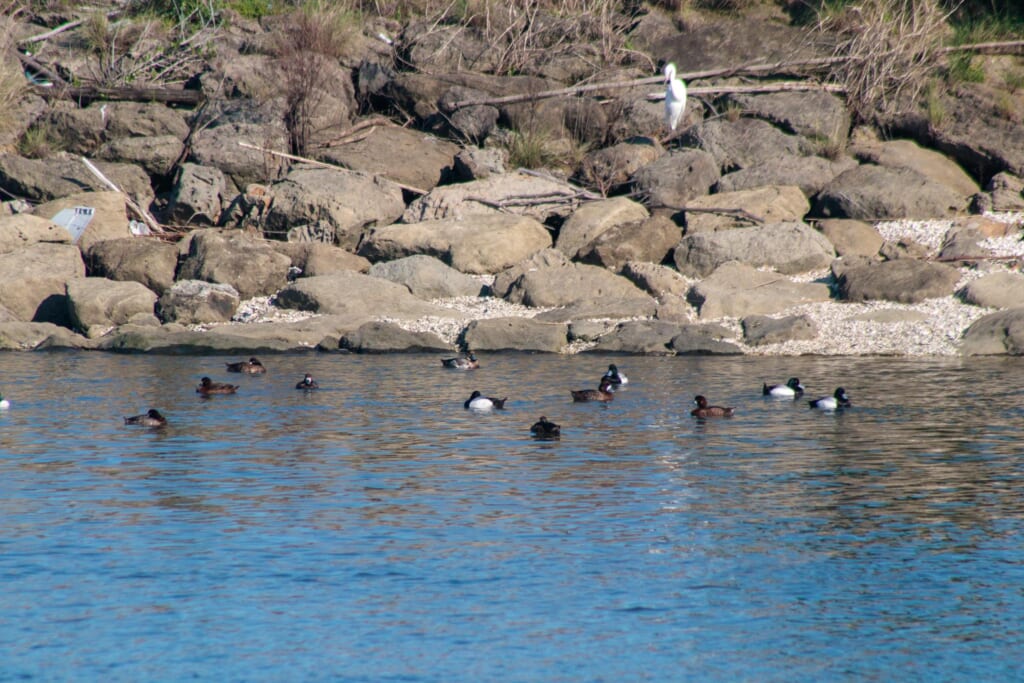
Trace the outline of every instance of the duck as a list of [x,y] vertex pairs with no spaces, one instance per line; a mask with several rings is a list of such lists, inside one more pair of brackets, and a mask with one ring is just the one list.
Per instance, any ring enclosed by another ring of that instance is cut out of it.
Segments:
[[620,373],[616,365],[614,364],[610,364],[607,371],[604,376],[610,380],[612,384],[616,386],[628,384],[629,380],[624,374]]
[[309,390],[318,389],[319,387],[318,383],[313,379],[312,375],[307,373],[302,380],[295,385],[296,390]]
[[9,400],[5,399],[0,392],[0,410],[5,410],[9,409],[11,405]]
[[503,409],[506,401],[507,397],[501,399],[483,396],[480,391],[474,390],[469,398],[464,403],[464,408],[471,410],[480,412],[489,411],[493,409]]
[[158,410],[151,408],[144,414],[123,417],[125,425],[138,425],[148,427],[162,427],[167,425],[167,420]]
[[698,418],[717,417],[730,417],[734,415],[735,411],[735,407],[726,407],[709,405],[707,399],[702,395],[697,395],[694,400],[698,407],[691,411],[691,415]]
[[234,394],[240,386],[224,383],[214,382],[208,377],[202,377],[200,385],[196,388],[196,392],[205,396],[215,394]]
[[852,404],[844,388],[840,387],[835,390],[832,396],[822,397],[808,402],[811,408],[826,411],[835,411],[842,408],[850,407]]
[[531,434],[537,438],[546,439],[556,439],[560,437],[560,425],[552,422],[542,415],[537,422],[532,425],[530,429]]
[[796,377],[792,377],[784,384],[768,385],[763,382],[763,395],[779,398],[790,398],[794,399],[800,397],[803,393],[805,388]]
[[602,376],[598,390],[593,389],[570,391],[574,402],[587,402],[591,401],[606,402],[612,401],[614,397],[611,380],[606,376]]
[[247,361],[243,361],[226,363],[228,372],[235,372],[247,374],[262,374],[266,373],[266,369],[257,358],[252,357]]
[[441,360],[442,365],[447,368],[462,370],[470,370],[479,368],[479,364],[474,354],[471,352],[463,357],[449,358]]

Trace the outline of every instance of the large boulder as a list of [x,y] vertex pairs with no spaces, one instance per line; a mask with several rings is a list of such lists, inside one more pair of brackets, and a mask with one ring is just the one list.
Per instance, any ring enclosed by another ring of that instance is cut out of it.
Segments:
[[959,270],[946,264],[908,259],[900,259],[878,263],[869,262],[843,269],[837,281],[839,297],[849,301],[884,300],[905,303],[917,303],[927,299],[951,296],[960,277]]
[[768,122],[752,118],[740,118],[734,121],[715,119],[702,122],[685,132],[680,139],[682,145],[702,150],[712,155],[719,169],[725,173],[761,164],[783,155],[799,155],[801,151],[800,137],[787,135]]
[[636,285],[658,299],[668,296],[685,296],[691,285],[690,281],[673,268],[653,263],[639,262],[631,262],[624,265],[620,274],[628,279]]
[[813,91],[767,93],[739,93],[727,95],[726,101],[740,107],[747,115],[766,120],[791,133],[803,136],[818,144],[836,144],[846,140],[851,124],[851,117],[843,99],[829,92]]
[[586,203],[577,210],[562,224],[554,247],[571,259],[576,258],[606,231],[623,224],[640,222],[650,216],[643,205],[625,197],[619,197]]
[[475,351],[500,351],[504,350],[559,353],[564,349],[568,340],[568,328],[566,324],[541,322],[525,318],[516,318],[497,318],[477,320],[470,323],[465,330],[464,339],[467,346]]
[[693,149],[680,149],[671,151],[639,169],[633,176],[635,190],[649,199],[651,205],[681,208],[694,198],[706,195],[720,178],[720,170],[713,156],[705,151]]
[[832,160],[817,156],[796,156],[782,153],[782,155],[722,176],[716,186],[716,192],[732,192],[740,190],[748,190],[771,185],[797,185],[806,197],[812,197],[825,187],[834,177],[857,166],[857,161],[847,156]]
[[283,160],[252,148],[240,146],[240,142],[276,150],[287,148],[287,134],[282,124],[246,123],[226,122],[200,131],[191,139],[189,160],[200,165],[218,168],[232,181],[236,189],[240,190],[252,183],[265,183],[278,179],[286,165]]
[[481,281],[452,268],[436,258],[424,255],[415,255],[387,262],[377,263],[370,267],[367,274],[404,285],[416,296],[423,299],[433,299],[468,296],[473,297],[484,295],[486,287]]
[[76,333],[69,328],[48,322],[32,322],[10,321],[0,323],[0,350],[7,351],[18,351],[42,349],[89,349],[94,347],[96,342]]
[[775,318],[759,315],[752,315],[746,317],[741,321],[745,343],[754,346],[800,340],[810,340],[816,338],[818,333],[817,326],[811,318],[805,315],[786,316],[781,318]]
[[666,36],[655,41],[649,51],[675,63],[680,73],[730,68],[737,64],[769,63],[826,57],[831,53],[831,48],[814,39],[804,28],[777,21],[768,21],[762,15],[755,13],[748,16],[728,17],[695,25],[684,32],[673,30]]
[[504,214],[489,214],[418,223],[401,223],[375,229],[361,247],[358,253],[372,261],[390,260],[418,254],[433,256],[444,261],[459,271],[478,274],[498,272],[552,245],[551,236],[545,227],[531,217]]
[[192,163],[182,164],[172,191],[167,209],[168,219],[179,224],[203,226],[213,226],[218,224],[228,194],[226,178],[220,169]]
[[450,142],[417,130],[395,126],[376,127],[363,138],[341,145],[329,147],[318,155],[321,160],[355,171],[381,176],[397,183],[428,191],[440,183],[449,181],[453,173],[455,155],[459,153],[459,147]]
[[105,240],[131,237],[125,197],[121,192],[106,191],[108,192],[93,192],[77,193],[39,205],[35,210],[36,215],[51,219],[56,218],[61,211],[74,212],[79,207],[91,208],[93,213],[87,225],[78,238],[76,242],[84,254],[95,243]]
[[16,251],[30,244],[43,242],[48,243],[70,243],[73,239],[66,229],[43,217],[25,213],[0,217],[0,253]]
[[122,282],[92,277],[70,279],[65,286],[71,321],[75,329],[92,338],[103,336],[115,327],[131,322],[141,322],[147,320],[155,324],[154,305],[158,296],[139,282]]
[[602,266],[617,272],[629,262],[644,262],[659,264],[666,259],[680,239],[681,234],[680,229],[673,221],[663,216],[655,215],[645,220],[618,225],[603,233],[580,254],[580,260]]
[[505,298],[513,285],[521,276],[530,271],[542,268],[566,266],[571,262],[563,253],[553,248],[547,248],[536,252],[506,269],[497,273],[491,286],[492,294],[497,297]]
[[802,221],[809,210],[810,206],[803,192],[795,185],[783,185],[731,192],[724,192],[697,198],[688,203],[686,215],[686,235],[740,227],[749,225],[749,221],[734,214],[698,211],[702,209],[720,209],[744,211],[755,216],[768,223],[778,223],[790,221]]
[[943,185],[962,198],[962,204],[966,205],[967,199],[980,191],[979,185],[957,163],[941,153],[922,147],[910,140],[894,140],[882,141],[862,138],[850,150],[862,161],[890,168],[906,168],[916,171],[933,182]]
[[520,276],[507,292],[506,299],[513,302],[536,307],[559,307],[597,299],[634,299],[639,306],[649,303],[652,299],[628,280],[600,267],[571,263],[567,265],[531,270]]
[[613,190],[625,185],[639,170],[665,154],[665,150],[655,139],[647,137],[634,137],[613,145],[595,150],[587,154],[581,166],[581,172],[588,185],[600,188],[605,192]]
[[0,306],[15,315],[22,322],[47,322],[70,327],[65,283],[72,279],[85,276],[85,268],[79,249],[73,245],[63,244],[37,243],[16,251],[0,255]]
[[340,272],[335,274],[298,279],[279,292],[276,300],[278,306],[324,314],[348,316],[353,319],[364,318],[363,322],[385,315],[402,318],[415,318],[425,316],[460,318],[461,314],[451,310],[432,305],[414,296],[405,286],[379,278],[353,272]]
[[848,219],[827,219],[817,223],[818,230],[830,241],[839,257],[856,256],[873,257],[877,255],[885,240],[874,226],[866,222]]
[[828,301],[830,297],[829,286],[818,283],[798,283],[776,273],[761,271],[749,265],[736,262],[727,262],[719,267],[708,277],[694,285],[688,294],[688,301],[698,308],[701,319],[714,319],[722,317],[742,317],[757,314],[769,314],[783,311],[793,306],[807,303]]
[[[413,223],[454,218],[468,218],[473,215],[501,213],[503,207],[506,212],[530,217],[542,222],[553,216],[562,217],[568,216],[575,208],[574,196],[576,192],[569,186],[555,180],[522,173],[512,173],[500,175],[493,175],[485,179],[452,185],[439,186],[409,204],[401,218],[404,223]],[[559,195],[563,196],[561,200],[552,198]]]
[[595,299],[579,301],[542,312],[535,316],[535,320],[546,322],[568,322],[591,319],[606,320],[610,319],[647,318],[654,316],[658,310],[657,303],[651,298],[639,299],[635,297],[627,298],[611,298],[601,297]]
[[767,224],[759,226],[685,236],[675,250],[674,259],[679,272],[690,277],[703,277],[711,273],[717,267],[729,261],[739,261],[755,266],[769,266],[784,274],[795,274],[828,267],[834,256],[831,244],[819,233],[803,223],[792,222]]
[[106,124],[105,134],[109,138],[129,137],[148,138],[163,136],[172,136],[181,141],[185,140],[189,133],[189,126],[181,112],[156,102],[111,101],[93,103],[87,108],[105,114]]
[[1018,272],[1003,271],[986,275],[967,284],[961,296],[966,303],[984,307],[1006,309],[1024,305],[1024,275]]
[[[56,155],[45,160],[29,159],[10,154],[0,154],[0,183],[7,191],[32,201],[41,202],[62,198],[88,190],[106,192],[109,188],[87,168],[80,158],[66,155]],[[115,163],[97,160],[94,164],[105,176],[141,206],[148,207],[155,196],[148,175],[139,167],[133,164]]]
[[737,355],[743,352],[732,340],[733,336],[727,328],[714,324],[692,324],[683,326],[682,330],[670,341],[669,348],[678,355]]
[[165,176],[169,174],[181,157],[184,150],[183,142],[171,134],[146,138],[138,137],[126,137],[113,139],[103,144],[96,152],[97,158],[115,162],[124,162],[138,165],[152,176]]
[[592,351],[597,352],[647,354],[670,354],[668,346],[673,338],[679,334],[682,328],[680,324],[668,322],[638,320],[640,321],[628,321],[617,324],[614,329],[601,337]]
[[270,242],[273,247],[290,258],[292,267],[297,268],[301,277],[312,277],[320,275],[327,275],[342,271],[367,272],[371,265],[367,259],[335,246],[317,242]]
[[288,257],[278,252],[265,242],[243,233],[234,233],[205,229],[194,233],[189,243],[188,254],[182,263],[177,276],[179,280],[190,279],[232,285],[243,300],[260,295],[270,295],[285,285],[291,261]]
[[355,249],[367,229],[379,225],[389,225],[400,217],[405,207],[401,188],[394,183],[379,177],[352,171],[305,167],[298,167],[271,187],[273,202],[265,218],[265,231],[269,234],[281,235],[298,225],[307,224],[314,226],[333,242],[347,249]]
[[960,351],[965,355],[1024,355],[1024,307],[1017,307],[989,314],[975,321],[964,333]]
[[230,321],[240,305],[240,298],[236,289],[228,284],[213,283],[197,280],[180,280],[162,293],[158,303],[157,309],[162,320],[166,322],[176,322],[184,325],[226,322]]
[[965,209],[967,204],[966,197],[910,168],[898,167],[894,168],[864,164],[838,175],[816,196],[813,211],[816,216],[873,220],[901,218],[930,219],[952,215]]
[[382,353],[435,351],[444,352],[450,350],[450,345],[435,334],[428,332],[407,330],[394,323],[373,321],[364,324],[355,330],[344,334],[339,341],[339,347],[346,350],[362,353]]
[[160,240],[135,237],[124,238],[103,240],[93,243],[89,249],[84,252],[88,275],[92,277],[103,277],[113,280],[138,282],[159,295],[173,285],[178,258],[177,246]]

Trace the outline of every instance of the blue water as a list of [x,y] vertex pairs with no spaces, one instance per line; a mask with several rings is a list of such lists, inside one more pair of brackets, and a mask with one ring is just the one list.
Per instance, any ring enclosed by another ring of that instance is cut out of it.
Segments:
[[[251,377],[223,373],[224,358],[49,354],[0,354],[0,389],[14,405],[0,416],[0,680],[435,681],[637,681],[1024,680],[1024,359],[952,360],[490,356],[474,372],[443,371],[436,356],[266,356],[267,376]],[[781,382],[797,374],[816,398],[843,384],[857,405],[843,414],[821,414],[798,402],[763,399],[761,381]],[[611,361],[632,380],[610,406],[571,403],[569,389],[590,388]],[[735,418],[699,422],[688,416],[695,393],[738,408]],[[472,389],[510,398],[507,411],[480,416],[461,408]],[[242,385],[238,395],[200,399],[193,389],[203,374]],[[163,430],[125,427],[120,417],[158,407],[172,423]],[[542,413],[563,426],[560,441],[532,441],[528,428]],[[324,388],[308,394],[292,388],[307,370]]]

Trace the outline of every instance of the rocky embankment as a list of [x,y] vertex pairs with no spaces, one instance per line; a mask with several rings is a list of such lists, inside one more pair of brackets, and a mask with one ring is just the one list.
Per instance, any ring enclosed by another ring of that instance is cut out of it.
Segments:
[[[74,102],[30,91],[16,104],[18,122],[0,159],[0,189],[9,197],[0,216],[0,349],[80,348],[127,352],[261,352],[309,349],[381,352],[432,350],[736,354],[1024,354],[1024,254],[1021,222],[1024,215],[1024,92],[995,93],[986,84],[961,84],[946,96],[942,122],[912,108],[882,134],[856,125],[842,97],[822,91],[727,95],[710,102],[723,116],[691,97],[679,134],[665,140],[657,85],[620,88],[584,97],[454,107],[450,103],[555,88],[586,76],[602,80],[650,77],[651,70],[581,75],[578,61],[545,61],[534,75],[502,76],[464,70],[488,47],[462,26],[392,25],[390,45],[376,23],[354,36],[347,52],[322,66],[329,74],[312,115],[316,133],[302,162],[266,152],[289,149],[279,57],[268,47],[277,25],[233,16],[210,58],[189,82],[208,104],[196,109],[125,101]],[[780,58],[780,44],[825,55],[803,31],[773,18],[722,19],[685,30],[653,11],[637,18],[630,39],[651,63],[673,60],[681,73]],[[575,165],[536,172],[511,167],[509,140],[542,131],[548,144],[579,150]],[[68,64],[77,59],[74,29],[43,40],[34,57],[41,63]],[[45,130],[59,150],[38,159],[23,154],[25,138]],[[149,208],[166,233],[145,228],[128,204]],[[48,28],[24,20],[13,29],[24,40]],[[735,52],[703,49],[725,30]],[[999,58],[1000,69],[1024,69],[1020,57]],[[90,158],[114,191],[81,159]]]

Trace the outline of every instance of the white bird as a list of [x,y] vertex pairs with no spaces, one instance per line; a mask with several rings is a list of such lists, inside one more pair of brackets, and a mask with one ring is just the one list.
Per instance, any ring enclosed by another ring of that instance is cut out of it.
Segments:
[[665,99],[665,123],[674,133],[685,110],[687,95],[685,82],[676,78],[676,66],[672,63],[667,63],[664,68],[664,73],[667,84]]
[[11,404],[8,400],[3,398],[2,394],[0,394],[0,410],[4,410],[9,409]]

